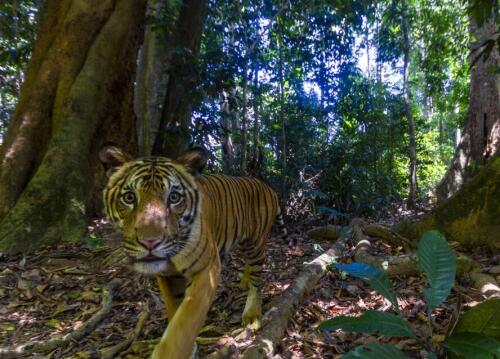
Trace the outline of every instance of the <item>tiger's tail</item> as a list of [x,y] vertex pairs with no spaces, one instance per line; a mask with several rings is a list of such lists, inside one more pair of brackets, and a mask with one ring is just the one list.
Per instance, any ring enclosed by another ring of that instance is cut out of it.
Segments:
[[[275,223],[280,233],[280,237],[285,240],[288,236],[288,232],[286,227],[285,224],[282,212],[281,213],[281,209],[278,205],[278,211],[276,217]],[[296,239],[293,235],[290,239],[289,244],[290,247],[296,247],[297,243]]]

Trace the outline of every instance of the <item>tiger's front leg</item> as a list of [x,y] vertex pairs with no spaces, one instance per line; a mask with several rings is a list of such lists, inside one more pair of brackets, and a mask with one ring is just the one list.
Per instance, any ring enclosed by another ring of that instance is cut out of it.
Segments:
[[207,267],[193,276],[191,282],[186,289],[185,294],[183,299],[169,323],[160,341],[156,346],[152,355],[152,359],[186,359],[190,358],[196,338],[205,321],[209,309],[212,303],[219,280],[220,274],[220,261],[217,253],[215,253]]

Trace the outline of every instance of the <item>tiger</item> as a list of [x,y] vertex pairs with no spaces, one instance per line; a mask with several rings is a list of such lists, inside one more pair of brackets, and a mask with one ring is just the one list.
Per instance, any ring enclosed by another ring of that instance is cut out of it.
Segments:
[[275,222],[279,225],[282,235],[286,234],[277,194],[271,187],[259,179],[248,177],[236,177],[220,174],[201,174],[208,160],[208,152],[199,148],[189,150],[175,159],[164,157],[147,157],[134,159],[116,146],[105,146],[98,155],[107,169],[108,181],[103,193],[106,217],[124,234],[122,246],[134,270],[145,275],[155,276],[166,308],[167,326],[151,357],[155,359],[185,359],[196,355],[196,338],[204,323],[212,303],[220,279],[221,259],[234,245],[238,248],[243,266],[239,286],[247,291],[245,306],[242,315],[243,324],[259,329],[262,312],[262,302],[259,290],[261,283],[260,276],[265,256],[265,243]]

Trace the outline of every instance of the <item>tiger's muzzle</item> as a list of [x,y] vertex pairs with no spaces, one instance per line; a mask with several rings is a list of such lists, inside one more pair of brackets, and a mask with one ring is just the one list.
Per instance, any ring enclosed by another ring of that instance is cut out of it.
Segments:
[[170,210],[166,206],[159,198],[147,198],[139,204],[136,213],[134,232],[135,239],[138,251],[135,253],[134,262],[145,262],[164,261],[168,258],[165,249],[166,245],[168,218],[170,214]]

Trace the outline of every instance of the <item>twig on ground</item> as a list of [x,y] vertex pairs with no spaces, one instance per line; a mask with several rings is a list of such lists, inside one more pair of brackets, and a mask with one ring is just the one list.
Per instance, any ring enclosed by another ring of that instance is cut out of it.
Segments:
[[149,307],[149,303],[146,302],[140,314],[139,314],[137,322],[133,330],[128,334],[124,340],[117,344],[113,346],[105,348],[100,350],[100,359],[110,359],[115,357],[119,353],[127,349],[135,340],[139,336],[146,321],[149,317],[150,313]]
[[60,335],[45,341],[31,341],[12,349],[0,349],[0,353],[3,359],[4,358],[16,357],[27,352],[49,352],[61,347],[73,341],[79,341],[93,331],[99,323],[103,321],[105,317],[109,314],[113,304],[113,295],[116,288],[120,285],[121,281],[117,279],[113,279],[104,290],[103,297],[101,303],[101,308],[87,321],[73,331],[64,335]]

